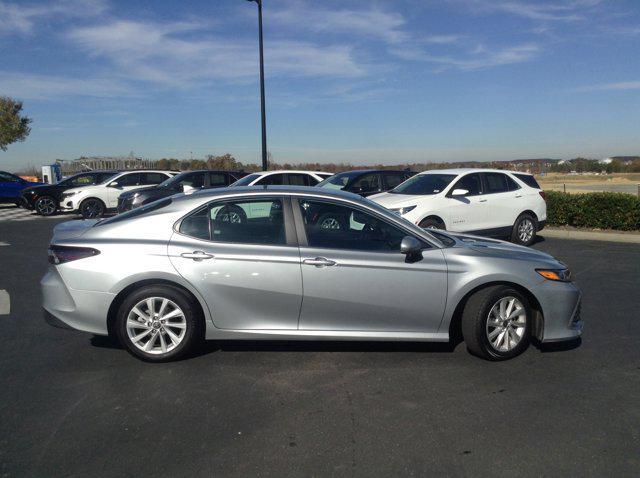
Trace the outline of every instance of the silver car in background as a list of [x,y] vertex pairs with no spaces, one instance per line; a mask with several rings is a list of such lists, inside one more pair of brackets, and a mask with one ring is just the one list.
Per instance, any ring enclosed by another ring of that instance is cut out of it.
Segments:
[[567,267],[545,253],[495,240],[422,229],[370,201],[353,194],[306,187],[254,187],[211,190],[163,199],[111,219],[67,222],[56,226],[49,250],[50,268],[42,280],[45,316],[51,324],[96,334],[117,336],[130,353],[149,362],[175,359],[194,350],[203,339],[376,340],[445,342],[461,333],[470,352],[486,359],[504,360],[524,352],[532,337],[543,343],[572,339],[581,335],[580,291],[572,282]]

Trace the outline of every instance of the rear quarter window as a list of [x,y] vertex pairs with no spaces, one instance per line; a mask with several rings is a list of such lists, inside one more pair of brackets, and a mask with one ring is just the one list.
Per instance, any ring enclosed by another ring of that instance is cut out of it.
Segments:
[[514,174],[514,176],[530,187],[538,189],[542,189],[534,177],[534,176],[527,174]]

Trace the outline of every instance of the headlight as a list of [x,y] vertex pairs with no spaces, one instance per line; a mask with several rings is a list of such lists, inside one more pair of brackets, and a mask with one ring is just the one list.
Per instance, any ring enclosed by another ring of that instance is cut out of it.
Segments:
[[74,195],[77,194],[77,190],[76,192],[63,193],[62,197],[65,199]]
[[556,281],[567,282],[571,281],[571,271],[568,269],[536,269],[536,272],[545,278],[549,280]]
[[402,215],[406,214],[416,208],[416,205],[414,205],[405,207],[399,209],[399,214]]

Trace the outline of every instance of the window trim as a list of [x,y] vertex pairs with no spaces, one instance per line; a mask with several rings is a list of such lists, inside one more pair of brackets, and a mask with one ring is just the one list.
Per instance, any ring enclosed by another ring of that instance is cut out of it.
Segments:
[[[220,244],[229,245],[237,245],[241,246],[245,245],[259,247],[298,247],[298,242],[296,239],[296,235],[290,197],[277,195],[254,195],[250,196],[230,196],[213,200],[201,205],[190,211],[179,219],[174,225],[174,232],[179,235],[196,241],[200,241],[210,245]],[[215,241],[211,239],[212,234],[211,227],[211,220],[208,221],[209,233],[209,239],[204,239],[188,235],[180,231],[182,223],[185,219],[204,209],[210,210],[216,204],[232,202],[265,202],[270,200],[273,201],[277,200],[281,201],[283,208],[283,219],[285,230],[285,244],[269,244],[242,242],[235,242]]]
[[406,236],[410,236],[415,238],[423,244],[422,251],[438,248],[424,239],[416,236],[413,232],[406,229],[400,224],[391,221],[387,218],[374,211],[353,203],[347,203],[330,199],[308,196],[291,196],[291,206],[295,223],[296,234],[299,247],[304,247],[316,249],[357,252],[372,254],[396,254],[401,255],[400,251],[365,251],[358,249],[332,248],[326,248],[310,246],[308,240],[303,218],[300,209],[300,201],[311,201],[327,203],[339,206],[355,209],[363,213],[373,216],[383,222],[397,228],[404,232]]

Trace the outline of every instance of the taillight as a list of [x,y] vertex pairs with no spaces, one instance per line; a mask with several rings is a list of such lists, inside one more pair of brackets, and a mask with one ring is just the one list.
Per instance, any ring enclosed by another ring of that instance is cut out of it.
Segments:
[[100,254],[100,251],[92,248],[85,247],[61,246],[51,245],[48,250],[48,257],[49,263],[56,265],[89,257],[91,257]]
[[546,199],[545,192],[543,191],[539,191],[539,193],[542,198],[542,199],[546,201]]

